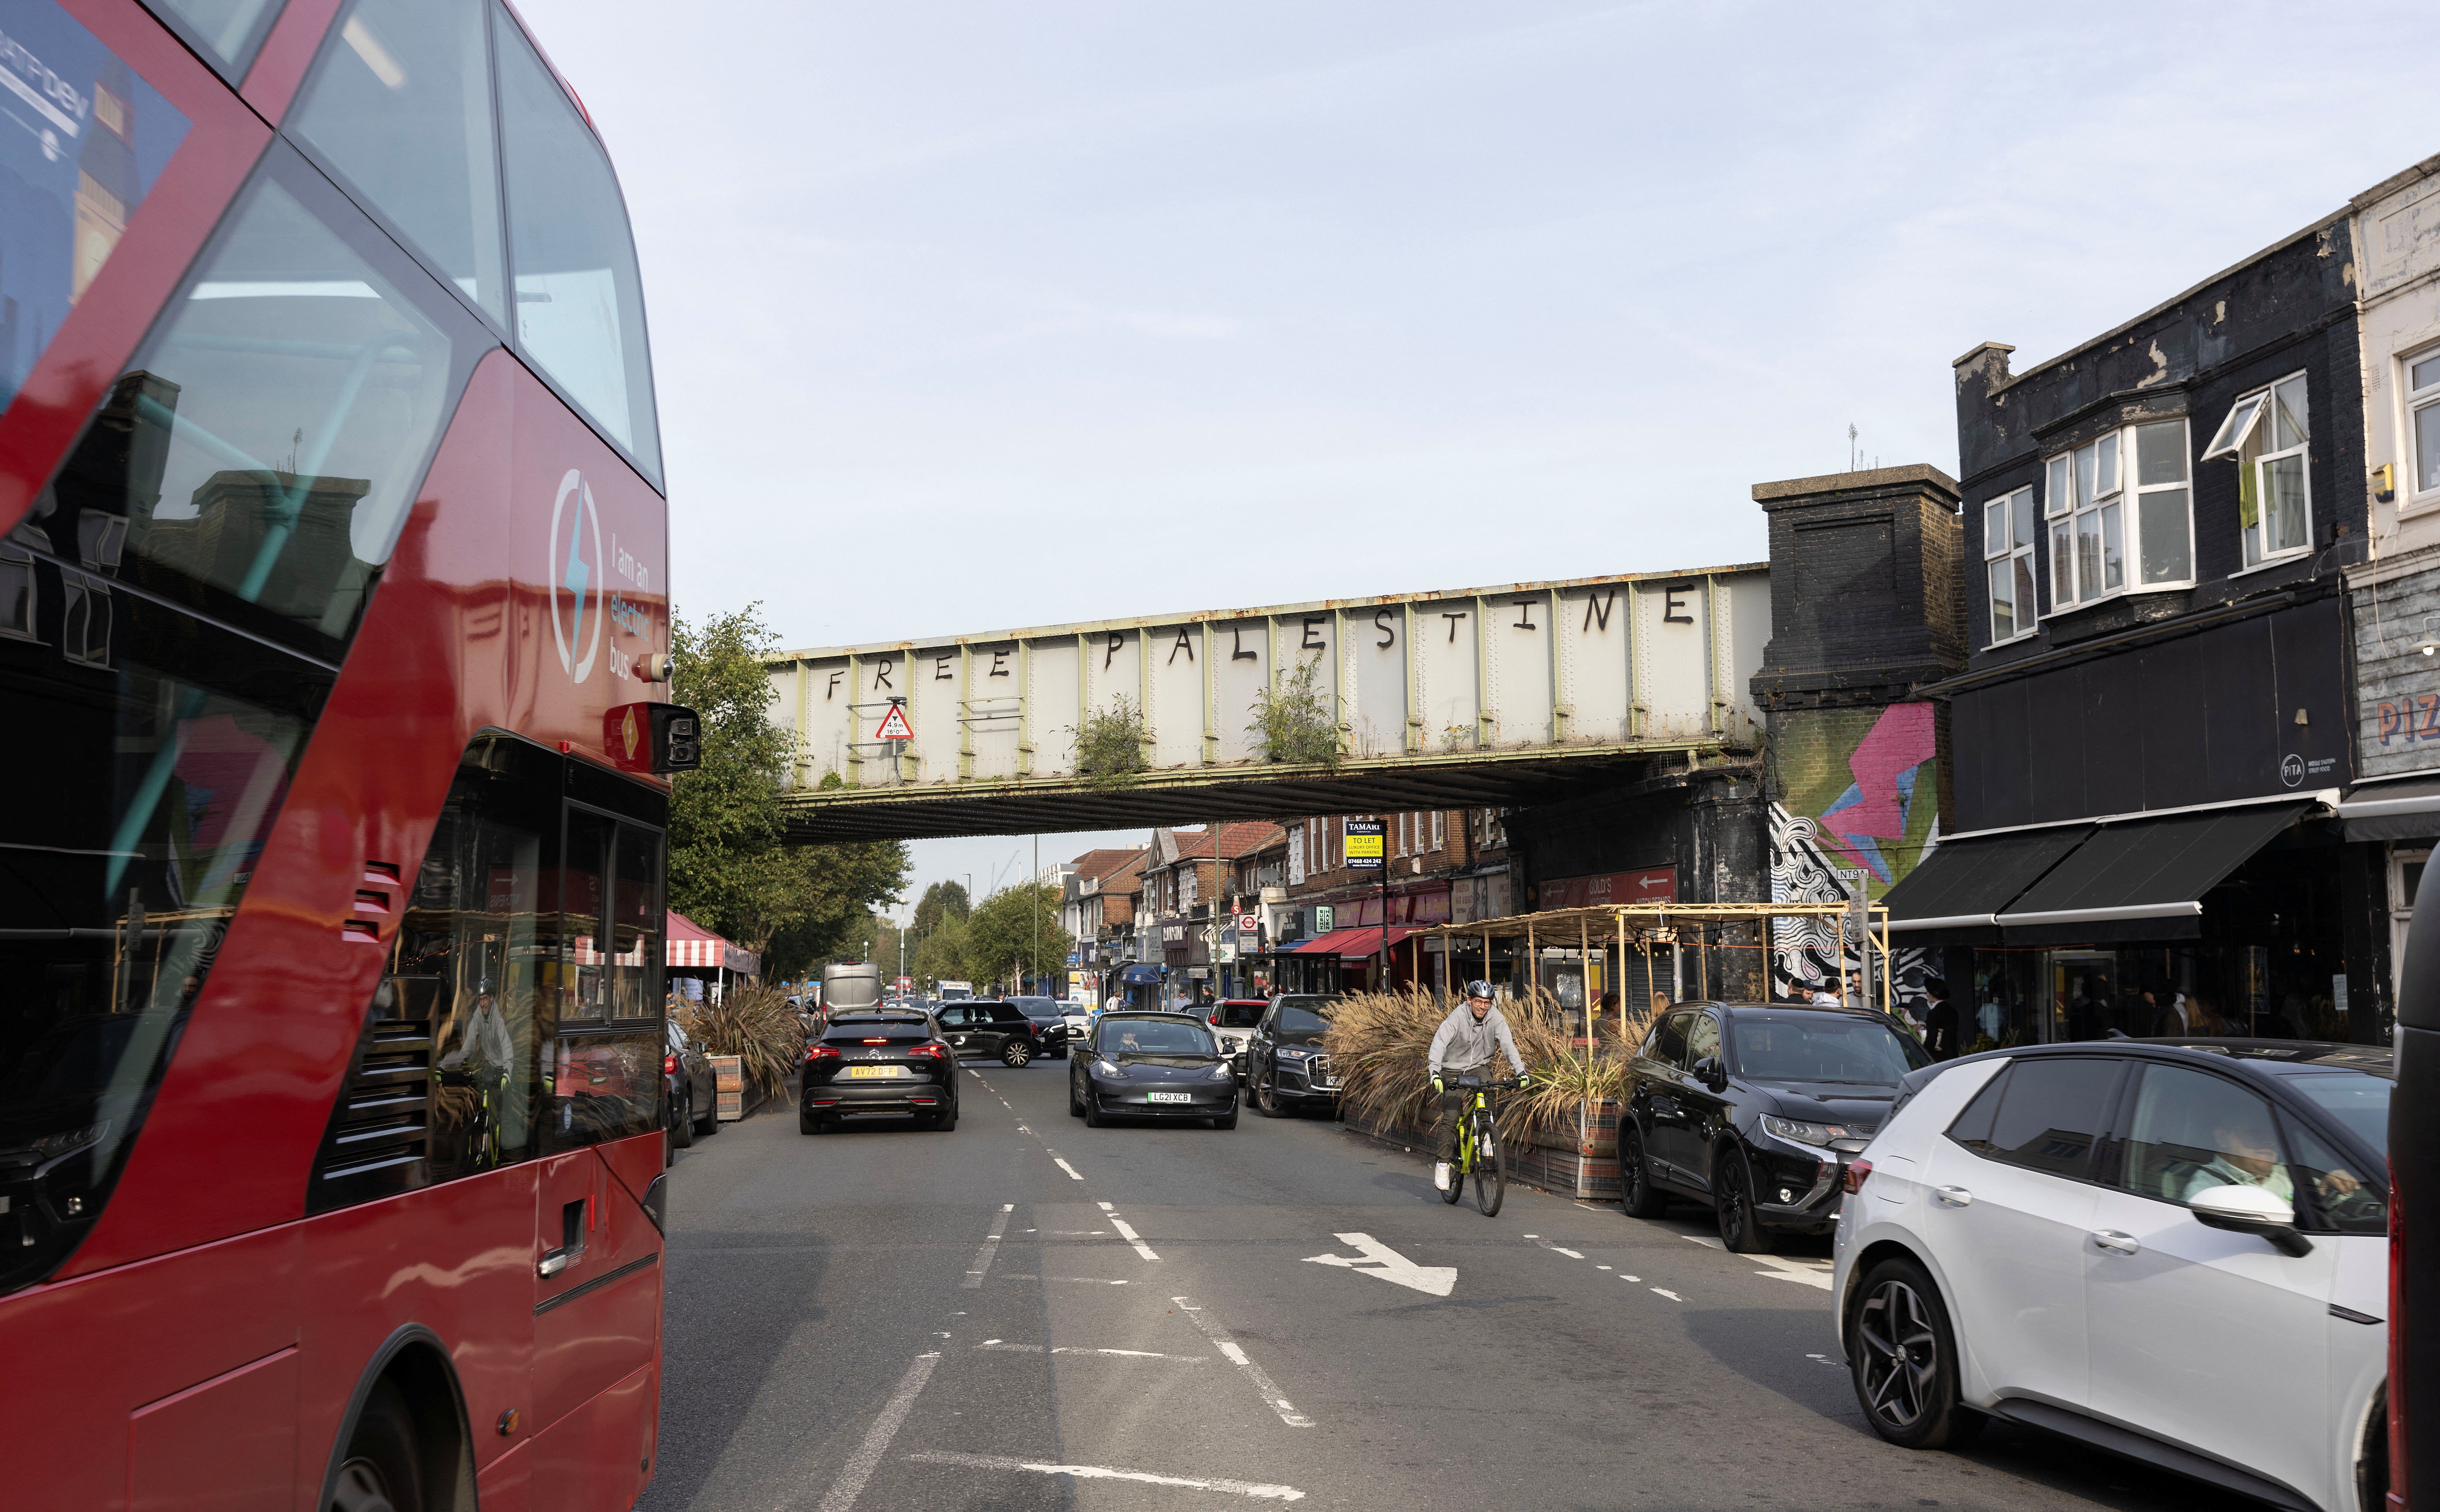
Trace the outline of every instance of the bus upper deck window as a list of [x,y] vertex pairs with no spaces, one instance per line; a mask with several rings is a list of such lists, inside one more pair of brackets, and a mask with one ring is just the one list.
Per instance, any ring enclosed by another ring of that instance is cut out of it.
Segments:
[[281,8],[278,0],[147,0],[148,7],[166,20],[232,85],[241,82]]
[[515,336],[520,351],[550,378],[658,485],[660,462],[638,272],[622,198],[606,155],[563,89],[511,19],[494,9],[501,127],[506,175]]
[[401,0],[362,0],[332,32],[305,97],[291,117],[291,131],[330,161],[368,206],[388,218],[440,274],[493,318],[505,323],[504,259],[482,0],[444,0],[431,5]]

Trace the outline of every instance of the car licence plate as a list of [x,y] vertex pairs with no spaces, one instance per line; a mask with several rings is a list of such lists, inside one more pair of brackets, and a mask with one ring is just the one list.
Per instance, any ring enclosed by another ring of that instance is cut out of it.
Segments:
[[848,1068],[848,1075],[852,1079],[882,1078],[893,1078],[905,1074],[904,1069],[896,1066],[855,1066]]
[[1151,1091],[1146,1094],[1148,1101],[1167,1103],[1188,1103],[1192,1101],[1192,1093],[1169,1091]]

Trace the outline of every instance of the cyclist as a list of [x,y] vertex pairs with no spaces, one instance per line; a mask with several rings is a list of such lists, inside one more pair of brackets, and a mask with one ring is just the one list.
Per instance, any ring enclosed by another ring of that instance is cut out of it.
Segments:
[[1437,1099],[1434,1128],[1438,1143],[1434,1178],[1436,1190],[1447,1192],[1456,1150],[1458,1118],[1463,1107],[1464,1092],[1444,1088],[1443,1074],[1472,1075],[1491,1062],[1495,1050],[1504,1054],[1516,1074],[1519,1090],[1531,1083],[1503,1016],[1493,1005],[1493,988],[1488,981],[1475,980],[1465,984],[1466,1002],[1451,1011],[1433,1035],[1427,1056],[1427,1068]]

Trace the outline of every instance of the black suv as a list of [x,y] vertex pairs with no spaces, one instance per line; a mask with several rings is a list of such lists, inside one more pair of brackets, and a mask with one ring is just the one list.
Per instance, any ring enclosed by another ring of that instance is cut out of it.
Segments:
[[[960,1057],[996,1057],[1010,1067],[1021,1067],[1049,1053],[1045,1025],[1035,1023],[1016,1002],[1001,999],[968,999],[946,1003],[936,1012],[941,1031]],[[1066,1035],[1064,1020],[1058,1026],[1062,1045]]]
[[1906,1074],[1930,1063],[1919,1044],[1885,1015],[1869,1011],[1788,1004],[1706,1002],[1676,1005],[1655,1025],[1631,1063],[1618,1139],[1624,1206],[1630,1216],[1657,1217],[1675,1196],[1711,1204],[1726,1247],[1740,1253],[1768,1253],[1777,1233],[1825,1233],[1837,1226],[1844,1167],[1889,1114]]
[[841,1010],[806,1052],[801,1080],[800,1133],[818,1134],[854,1117],[915,1117],[922,1125],[943,1131],[954,1130],[960,1110],[954,1050],[934,1029],[927,1015],[891,1010]]
[[1268,1118],[1287,1117],[1310,1106],[1334,1107],[1339,1089],[1321,1043],[1337,999],[1326,995],[1282,995],[1275,997],[1245,1044],[1244,1073],[1248,1095],[1258,1112]]
[[1059,1000],[1046,996],[1010,997],[1007,1001],[1020,1009],[1036,1028],[1043,1053],[1053,1058],[1067,1058],[1069,1053],[1069,1032],[1064,1006]]

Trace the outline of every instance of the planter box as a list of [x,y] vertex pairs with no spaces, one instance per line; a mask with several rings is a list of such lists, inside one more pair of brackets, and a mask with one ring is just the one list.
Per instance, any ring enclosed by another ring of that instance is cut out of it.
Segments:
[[741,1057],[732,1055],[714,1055],[707,1057],[715,1073],[716,1118],[722,1122],[734,1122],[744,1118],[745,1110],[744,1103],[745,1089]]
[[[1618,1105],[1606,1100],[1594,1106],[1587,1122],[1586,1136],[1578,1144],[1552,1146],[1528,1143],[1511,1143],[1506,1153],[1509,1179],[1559,1195],[1597,1200],[1616,1200],[1622,1194],[1616,1142]],[[1430,1124],[1399,1118],[1374,1118],[1349,1107],[1342,1110],[1342,1122],[1349,1127],[1375,1139],[1429,1153],[1433,1145]]]

